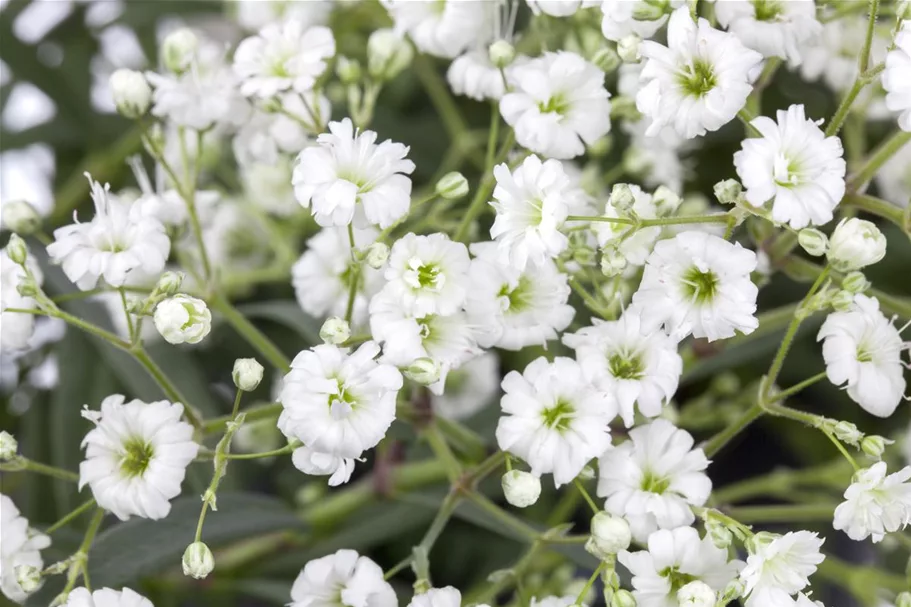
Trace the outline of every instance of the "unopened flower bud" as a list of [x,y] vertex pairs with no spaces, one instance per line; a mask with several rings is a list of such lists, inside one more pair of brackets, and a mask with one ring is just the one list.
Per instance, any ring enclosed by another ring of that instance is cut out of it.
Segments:
[[263,378],[264,368],[256,359],[250,358],[240,358],[235,360],[232,372],[232,378],[236,387],[240,390],[245,391],[251,391],[255,390]]
[[365,258],[367,265],[374,269],[381,269],[386,263],[389,256],[389,247],[385,244],[381,242],[375,242],[367,248]]
[[165,67],[171,71],[177,73],[181,73],[188,69],[194,58],[198,45],[198,39],[194,32],[186,28],[180,28],[167,35],[162,44],[161,53]]
[[855,424],[845,421],[838,421],[832,430],[834,435],[841,441],[851,445],[857,446],[863,438],[863,434],[858,429]]
[[726,604],[738,599],[744,595],[745,591],[745,584],[738,578],[728,583],[722,594],[722,602]]
[[637,607],[637,602],[631,592],[622,589],[616,591],[611,598],[610,607]]
[[653,201],[660,216],[669,216],[676,212],[683,200],[673,190],[661,184],[655,191],[653,195]]
[[338,345],[348,340],[351,334],[349,323],[343,319],[338,317],[329,317],[323,324],[319,333],[321,339],[328,344]]
[[742,192],[742,185],[736,180],[732,179],[728,179],[719,182],[714,185],[713,191],[716,198],[721,204],[735,204],[738,200]]
[[606,276],[612,277],[618,275],[623,272],[627,265],[627,258],[616,248],[610,247],[603,250],[600,263],[602,273]]
[[0,462],[8,461],[15,458],[18,453],[18,444],[15,438],[9,433],[5,431],[0,431]]
[[450,172],[442,177],[435,185],[435,192],[444,199],[453,200],[459,199],[465,196],[469,191],[469,185],[467,179],[460,172]]
[[516,507],[521,508],[527,507],[535,503],[540,496],[542,489],[540,479],[530,473],[518,470],[512,470],[507,472],[502,476],[501,481],[502,488],[507,502]]
[[803,228],[798,233],[798,243],[810,256],[821,256],[825,254],[828,246],[828,239],[826,235],[817,229],[811,228]]
[[13,200],[2,205],[2,226],[11,231],[23,235],[30,235],[41,225],[41,218],[33,206],[25,200]]
[[38,287],[33,278],[29,277],[26,277],[21,279],[15,290],[23,297],[31,297],[33,298],[37,296],[39,291]]
[[184,277],[184,274],[180,272],[166,271],[161,276],[156,284],[155,290],[162,294],[170,296],[177,292],[181,284]]
[[853,294],[861,293],[867,290],[871,285],[862,272],[857,271],[853,271],[848,273],[842,281],[842,288]]
[[122,68],[113,72],[109,80],[109,84],[113,100],[117,110],[121,115],[129,119],[135,119],[144,115],[150,106],[152,95],[151,88],[145,77],[141,72]]
[[635,202],[635,197],[629,185],[624,183],[623,183],[613,185],[609,199],[609,203],[616,209],[619,211],[626,210],[632,207]]
[[27,246],[24,240],[17,234],[13,233],[10,237],[6,247],[7,254],[11,261],[19,265],[25,264],[28,254]]
[[716,602],[716,596],[714,590],[704,582],[697,580],[688,583],[678,590],[676,595],[678,603],[680,607],[714,607]]
[[855,218],[841,220],[835,229],[830,240],[830,244],[827,254],[830,263],[837,271],[846,272],[859,269],[878,262],[884,257],[886,250],[886,238],[874,224],[868,221]]
[[210,549],[205,543],[197,541],[189,545],[185,551],[182,560],[183,574],[197,579],[202,579],[208,576],[214,568],[214,558]]
[[360,81],[362,74],[362,69],[358,61],[344,56],[338,56],[336,60],[336,73],[343,84],[354,84]]
[[26,594],[31,594],[40,588],[43,581],[40,568],[30,565],[16,566],[14,570],[17,582],[22,591]]
[[610,73],[615,71],[620,65],[622,61],[620,56],[616,50],[609,46],[603,46],[594,53],[591,58],[591,62],[605,73]]
[[620,39],[617,43],[617,52],[621,60],[627,63],[637,63],[640,59],[640,54],[639,50],[642,39],[635,34],[630,34]]
[[410,43],[402,36],[388,28],[374,31],[369,37],[367,48],[369,74],[374,78],[381,80],[390,80],[403,71],[412,61],[414,52]]
[[603,559],[610,555],[614,555],[629,547],[631,540],[631,532],[629,524],[624,518],[612,515],[604,511],[600,511],[593,516],[590,523],[591,537],[595,549],[600,553],[594,555]]
[[165,340],[172,344],[190,343],[195,344],[200,342],[210,332],[212,316],[204,301],[184,294],[178,294],[159,303],[156,307],[154,314],[154,323],[156,328]]
[[882,455],[886,446],[895,442],[878,435],[868,435],[861,442],[861,449],[863,452],[871,457],[879,459]]
[[848,312],[854,308],[855,295],[848,291],[844,290],[840,290],[831,296],[830,304],[836,311],[843,312]]
[[763,547],[768,545],[772,542],[780,537],[778,534],[765,531],[760,531],[747,539],[744,544],[749,553],[755,554]]
[[488,52],[490,61],[493,65],[499,68],[503,68],[512,63],[516,55],[515,47],[505,40],[498,40],[489,46]]
[[417,359],[408,366],[404,371],[405,376],[415,382],[424,385],[429,385],[438,381],[441,375],[442,370],[441,365],[438,361],[428,357],[423,357]]
[[590,465],[585,465],[582,469],[578,475],[577,474],[577,479],[581,481],[593,480],[596,476],[595,471]]
[[729,528],[723,523],[713,518],[708,518],[705,522],[706,531],[715,546],[725,550],[730,547],[733,541],[733,534]]

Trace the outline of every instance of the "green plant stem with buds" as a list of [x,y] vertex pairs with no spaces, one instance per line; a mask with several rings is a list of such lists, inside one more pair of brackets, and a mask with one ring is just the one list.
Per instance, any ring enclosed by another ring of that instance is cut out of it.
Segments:
[[81,574],[85,587],[90,590],[90,584],[88,578],[88,554],[92,544],[104,518],[105,512],[102,508],[98,508],[92,518],[78,550],[71,558],[72,560],[67,573],[67,577],[65,586],[61,594],[55,599],[54,604],[58,605],[64,602],[68,594],[72,591]]
[[345,317],[346,322],[350,323],[352,319],[357,292],[360,279],[360,263],[357,257],[357,250],[353,228],[353,224],[349,223],[347,229],[350,247],[350,254],[351,260],[350,262],[349,289]]
[[69,482],[79,482],[79,475],[73,472],[60,468],[46,464],[40,463],[20,456],[8,461],[0,464],[0,471],[9,472],[18,472],[16,471],[30,472]]
[[873,177],[882,166],[896,153],[911,141],[911,133],[899,129],[876,148],[864,163],[848,180],[847,189],[848,193],[855,193],[861,190]]

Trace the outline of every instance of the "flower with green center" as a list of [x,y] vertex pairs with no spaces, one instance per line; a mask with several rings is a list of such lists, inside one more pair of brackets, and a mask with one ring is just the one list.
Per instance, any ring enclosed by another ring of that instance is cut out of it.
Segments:
[[710,270],[701,269],[694,264],[689,270],[685,271],[681,279],[681,286],[685,297],[696,303],[703,304],[711,303],[714,300],[719,283],[719,280],[716,274]]
[[564,400],[560,399],[551,406],[542,410],[541,415],[543,423],[546,427],[561,433],[566,432],[570,427],[574,416],[575,410],[572,404]]
[[[811,48],[816,52],[817,37],[822,31],[823,27],[817,18],[815,2],[811,0],[749,0],[738,2],[721,2],[716,8],[715,14],[720,25],[740,39],[744,45],[759,52],[765,57],[778,57],[786,60],[789,65],[795,66],[801,63],[802,53]],[[852,57],[856,63],[857,47],[851,49]]]
[[703,59],[697,58],[690,64],[684,65],[681,69],[678,75],[680,89],[687,95],[699,98],[703,97],[716,87],[717,82],[714,69],[712,65]]
[[778,19],[784,12],[784,3],[780,0],[751,0],[752,2],[756,20],[761,21],[772,21]]
[[123,454],[120,466],[121,474],[127,477],[131,477],[142,476],[147,469],[154,455],[154,450],[151,444],[138,437],[134,437],[129,439],[123,443]]
[[399,300],[405,312],[419,318],[432,314],[451,315],[460,309],[466,298],[468,286],[468,272],[470,261],[467,248],[464,244],[450,240],[445,234],[437,233],[427,236],[409,234],[398,240],[391,248],[388,267],[385,272],[386,284],[384,292]]

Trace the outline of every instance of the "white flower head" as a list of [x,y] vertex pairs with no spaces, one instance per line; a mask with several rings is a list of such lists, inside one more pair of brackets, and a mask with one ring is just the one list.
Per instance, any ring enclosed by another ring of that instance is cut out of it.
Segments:
[[732,244],[720,237],[702,232],[686,231],[670,239],[659,241],[647,261],[640,286],[633,296],[633,304],[639,308],[643,331],[652,331],[663,324],[668,334],[681,339],[691,333],[696,337],[705,337],[711,341],[731,337],[738,331],[749,335],[759,324],[755,316],[758,288],[751,282],[750,273],[756,268],[757,260],[755,253],[736,244]]
[[512,67],[507,74],[512,89],[500,99],[500,110],[505,121],[514,128],[517,142],[533,152],[552,158],[569,159],[584,154],[586,145],[592,144],[610,131],[610,95],[604,85],[604,72],[572,51],[547,52],[542,56]]
[[794,229],[825,224],[833,218],[833,211],[844,195],[846,166],[841,140],[836,136],[827,137],[813,120],[806,118],[803,105],[791,105],[787,111],[778,110],[776,122],[766,117],[758,117],[750,123],[761,133],[762,137],[744,139],[741,150],[734,155],[734,163],[745,189],[746,200],[757,208],[772,200],[772,220],[781,223],[788,223]]
[[859,294],[854,298],[854,308],[847,312],[834,312],[829,314],[819,331],[817,340],[823,340],[823,356],[825,360],[827,376],[834,385],[846,385],[848,395],[866,411],[879,417],[889,417],[901,402],[906,386],[901,355],[904,346],[899,332],[879,309],[878,299]]
[[480,46],[490,41],[494,34],[496,2],[478,2],[470,0],[443,0],[437,3],[417,2],[410,0],[380,0],[394,21],[394,29],[398,32],[408,34],[419,51],[443,58],[453,58],[468,49]]
[[765,57],[779,57],[786,60],[790,66],[798,66],[801,61],[800,47],[812,41],[822,32],[822,26],[816,18],[816,6],[813,0],[768,1],[764,0],[723,0],[715,3],[715,14],[720,25],[737,36],[748,47],[759,52]]
[[0,543],[0,592],[10,600],[17,603],[23,603],[28,594],[17,581],[16,567],[32,566],[40,569],[44,566],[40,551],[52,544],[49,537],[30,528],[28,520],[22,516],[12,500],[8,496],[0,494],[0,528],[2,528],[2,543]]
[[486,50],[478,49],[469,51],[454,59],[447,72],[447,80],[453,92],[457,95],[463,95],[478,101],[489,100],[500,100],[505,92],[505,85],[503,76],[499,68],[492,63]]
[[235,17],[238,23],[245,29],[249,31],[258,31],[271,23],[278,21],[292,19],[304,22],[308,25],[324,25],[328,22],[334,4],[333,0],[309,0],[305,2],[290,2],[286,0],[233,0],[231,6],[236,9]]
[[285,376],[279,400],[283,407],[277,426],[288,437],[300,440],[313,451],[345,458],[358,458],[364,451],[373,447],[384,437],[395,416],[396,396],[402,385],[402,374],[391,365],[377,363],[375,359],[380,349],[376,342],[368,341],[353,352],[333,345],[323,344],[299,353],[292,362],[291,371]]
[[584,380],[580,366],[570,358],[558,357],[551,362],[542,357],[530,363],[522,374],[512,370],[503,380],[502,387],[505,393],[501,401],[503,413],[496,430],[496,438],[500,448],[521,458],[531,467],[531,473],[537,476],[552,472],[556,487],[572,481],[592,459],[601,455],[610,445],[609,423],[616,414],[615,404],[592,389]]
[[460,420],[469,418],[492,403],[499,390],[500,378],[497,354],[490,352],[485,353],[469,361],[460,367],[448,373],[442,395],[432,395],[431,404],[435,414],[448,419]]
[[824,539],[809,531],[799,531],[772,538],[764,538],[760,541],[753,542],[754,550],[749,556],[740,576],[745,585],[748,607],[765,607],[779,604],[783,597],[796,594],[809,584],[809,578],[825,558],[820,551]]
[[716,130],[734,118],[745,102],[752,89],[751,80],[756,74],[762,58],[760,54],[745,47],[735,35],[716,30],[702,17],[695,24],[686,6],[675,9],[670,19],[668,29],[668,47],[649,40],[641,42],[640,51],[645,61],[641,76],[643,85],[636,97],[637,107],[651,122],[646,134],[653,135],[666,125],[672,125],[679,135],[685,138],[692,138]]
[[826,254],[829,261],[836,270],[843,272],[850,272],[879,262],[886,255],[887,239],[874,223],[853,217],[841,219],[832,234]]
[[265,26],[258,35],[247,38],[240,43],[235,53],[233,68],[240,82],[241,93],[249,97],[270,98],[284,91],[306,92],[312,89],[316,81],[326,68],[326,60],[335,55],[335,41],[331,30],[323,26],[308,27],[306,22],[292,18],[282,22],[276,22]]
[[891,157],[882,166],[874,177],[874,181],[880,197],[897,206],[903,208],[911,204],[911,173],[908,169],[911,165],[911,145],[904,145]]
[[898,121],[900,128],[905,131],[911,132],[911,24],[911,19],[902,21],[901,29],[894,39],[895,48],[887,54],[885,64],[885,70],[882,76],[882,84],[887,93],[885,101],[889,110],[896,112],[901,112]]
[[670,529],[691,524],[696,519],[690,507],[701,506],[707,501],[712,485],[705,471],[709,463],[702,449],[693,449],[694,440],[690,434],[663,419],[658,419],[646,425],[638,426],[629,431],[630,440],[607,450],[599,461],[598,496],[606,498],[605,510],[615,515],[625,517],[630,524],[634,538],[641,542],[657,529]]
[[[460,607],[462,598],[459,590],[451,586],[440,588],[432,588],[422,593],[414,595],[407,607]],[[482,604],[477,607],[489,607]]]
[[885,462],[878,462],[873,465],[856,473],[851,484],[844,493],[845,501],[836,508],[833,523],[833,528],[844,531],[852,540],[861,541],[871,536],[873,542],[879,542],[889,533],[904,529],[911,521],[911,467],[906,467],[892,474],[887,474],[887,466]]
[[305,445],[294,449],[292,456],[292,462],[295,467],[306,474],[316,476],[329,476],[328,486],[337,486],[348,482],[355,467],[355,458],[342,457],[328,453],[317,452]]
[[467,294],[470,260],[467,247],[463,243],[453,241],[444,233],[436,233],[425,236],[409,233],[393,244],[384,277],[388,281],[383,290],[388,296],[399,300],[405,312],[420,317],[431,314],[450,315],[459,310],[464,302]]
[[288,155],[295,156],[311,142],[309,132],[322,130],[324,121],[331,115],[331,103],[325,95],[312,91],[304,94],[290,93],[281,94],[276,98],[285,112],[267,112],[260,109],[255,109],[249,119],[240,126],[232,142],[232,148],[238,164],[242,166],[260,164],[269,165],[286,161]]
[[90,222],[69,224],[54,231],[55,241],[46,247],[52,262],[61,265],[66,276],[82,290],[89,290],[95,287],[101,278],[111,287],[121,287],[136,281],[159,275],[164,268],[170,249],[170,241],[161,222],[152,217],[142,215],[137,208],[111,194],[107,185],[103,186],[85,173],[91,185],[95,214]]
[[356,132],[350,118],[341,121],[328,123],[330,132],[319,135],[317,145],[304,149],[298,157],[292,179],[297,199],[304,208],[310,208],[318,224],[322,226],[346,226],[354,221],[355,227],[363,228],[370,224],[386,229],[408,212],[412,184],[408,176],[415,168],[414,163],[405,158],[410,148],[388,140],[376,145],[377,134],[373,131]]
[[[28,347],[35,329],[36,315],[7,311],[7,308],[32,309],[36,307],[37,303],[33,297],[21,295],[17,289],[26,278],[26,273],[21,266],[10,259],[8,248],[3,248],[0,252],[0,325],[2,329],[0,333],[0,349],[4,352],[24,349]],[[25,262],[39,286],[43,281],[43,275],[34,257],[28,256]]]
[[[603,0],[600,5],[603,16],[601,27],[602,33],[608,40],[617,41],[631,35],[635,35],[643,39],[651,38],[667,21],[667,13],[656,17],[650,2],[630,0]],[[684,0],[669,0],[668,6],[675,9],[683,4]],[[646,15],[641,12],[651,13]]]
[[555,17],[567,17],[573,15],[579,10],[588,6],[597,5],[597,0],[526,0],[527,4],[534,14],[544,14]]
[[383,570],[371,559],[352,550],[342,549],[330,555],[309,561],[301,571],[292,586],[290,607],[397,607],[398,603],[393,588],[383,577]]
[[122,521],[134,516],[156,520],[166,517],[170,511],[170,500],[179,495],[187,467],[196,457],[199,446],[193,439],[193,426],[180,420],[184,411],[183,405],[161,400],[149,404],[135,399],[126,403],[124,395],[114,394],[102,400],[100,412],[84,410],[83,416],[96,425],[83,439],[82,445],[86,450],[86,458],[80,465],[79,488],[89,485],[98,505],[110,511]]
[[649,418],[659,416],[664,404],[670,400],[676,391],[683,366],[682,359],[677,352],[677,342],[660,330],[645,332],[641,331],[639,311],[634,307],[626,310],[619,320],[606,322],[593,318],[594,325],[563,336],[563,343],[575,350],[577,359],[587,380],[597,389],[609,393],[618,403],[620,415],[627,427],[633,427],[636,404],[641,414]]
[[155,326],[164,339],[172,344],[188,343],[193,344],[199,343],[210,332],[212,316],[204,301],[184,294],[177,294],[159,303],[155,308],[154,317]]
[[[857,14],[826,20],[819,35],[812,37],[804,42],[800,52],[802,59],[800,70],[801,77],[808,81],[816,81],[822,79],[827,86],[838,92],[844,92],[851,88],[859,72],[858,51],[865,45],[868,22],[867,15]],[[871,50],[871,65],[875,65],[885,60],[887,47],[891,41],[888,36],[888,27],[884,32],[878,28],[874,32]],[[863,91],[859,100],[865,99]],[[780,4],[791,4],[789,1]]]
[[83,587],[72,590],[61,607],[153,607],[153,602],[129,588],[124,588],[120,591],[107,588],[98,589],[93,592]]

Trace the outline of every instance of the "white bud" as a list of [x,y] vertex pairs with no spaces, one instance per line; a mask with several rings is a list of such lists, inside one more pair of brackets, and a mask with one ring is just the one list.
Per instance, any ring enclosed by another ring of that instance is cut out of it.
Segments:
[[0,431],[0,462],[8,461],[15,458],[18,453],[18,444],[15,438],[11,434],[6,431]]
[[410,43],[394,31],[388,28],[374,31],[368,39],[367,49],[369,74],[374,78],[381,80],[390,80],[403,71],[412,61],[414,52]]
[[826,235],[817,229],[809,228],[803,228],[798,233],[798,243],[810,256],[821,256],[825,254],[828,246],[828,239]]
[[172,295],[178,291],[184,277],[183,273],[178,272],[166,271],[161,276],[156,284],[155,289],[160,293],[168,295]]
[[167,35],[162,44],[161,53],[164,65],[170,70],[176,73],[180,73],[186,70],[192,62],[198,47],[198,39],[194,32],[186,28],[180,28]]
[[360,64],[357,60],[339,55],[336,60],[336,73],[343,84],[353,84],[358,82],[362,76],[362,69]]
[[744,595],[746,589],[744,583],[738,578],[728,583],[723,592],[722,597],[722,602],[726,604],[738,599]]
[[895,603],[896,607],[911,607],[911,592],[902,592],[896,597],[896,601]]
[[653,195],[653,202],[657,209],[659,215],[666,216],[670,215],[676,212],[683,200],[671,189],[661,184],[655,191]]
[[240,358],[235,360],[232,372],[232,378],[236,387],[243,391],[251,391],[255,390],[262,380],[264,372],[264,368],[256,359],[250,358]]
[[2,225],[10,231],[23,235],[30,235],[41,225],[41,218],[33,206],[25,200],[13,200],[2,204]]
[[635,597],[629,591],[620,589],[616,591],[611,598],[610,607],[636,607],[637,603]]
[[865,437],[861,442],[861,450],[869,456],[877,459],[881,458],[886,446],[895,442],[878,435],[871,435]]
[[640,58],[640,54],[639,50],[642,39],[635,34],[630,34],[620,39],[617,43],[617,52],[619,56],[624,62],[631,63],[639,62]]
[[390,250],[388,246],[381,242],[374,242],[367,248],[365,258],[367,265],[374,269],[380,269],[385,265],[388,259]]
[[688,583],[678,590],[677,595],[677,600],[680,607],[714,607],[716,602],[716,596],[714,590],[704,582],[697,580]]
[[10,237],[6,247],[6,252],[10,260],[19,265],[25,264],[28,254],[28,249],[24,240],[17,234],[13,233]]
[[612,515],[604,511],[600,511],[594,515],[590,523],[591,535],[596,547],[605,555],[614,555],[629,547],[631,540],[631,532],[629,524],[624,518]]
[[214,558],[212,552],[204,542],[194,542],[187,547],[182,558],[182,567],[184,575],[198,579],[202,579],[208,576],[214,568]]
[[516,54],[515,47],[505,40],[498,40],[491,44],[488,50],[489,58],[492,64],[499,68],[504,68],[514,61]]
[[438,381],[442,372],[442,365],[437,361],[428,357],[421,357],[412,362],[404,371],[404,375],[411,380],[422,385],[429,385]]
[[869,281],[865,278],[864,274],[858,271],[852,271],[846,275],[842,281],[842,288],[853,294],[861,293],[867,290],[871,285]]
[[616,276],[623,272],[627,265],[627,261],[624,255],[615,247],[610,247],[603,250],[600,264],[602,273],[607,276],[611,277]]
[[40,588],[43,582],[42,577],[41,570],[37,567],[30,565],[16,566],[14,570],[17,582],[22,591],[26,594],[31,594]]
[[442,177],[435,185],[435,192],[444,199],[453,200],[459,199],[465,196],[469,191],[469,185],[467,179],[460,172],[450,172]]
[[840,440],[851,445],[857,446],[864,436],[858,429],[855,424],[845,421],[838,421],[833,428],[834,435]]
[[591,62],[605,73],[610,73],[616,70],[621,65],[621,58],[615,49],[609,46],[604,46],[596,51],[591,58]]
[[145,77],[141,72],[122,68],[113,72],[109,80],[109,84],[114,103],[119,113],[128,119],[135,119],[144,115],[150,106],[152,95],[151,88]]
[[635,202],[635,197],[629,185],[624,183],[622,183],[613,185],[609,199],[609,203],[617,210],[625,210],[631,208]]
[[721,204],[735,204],[738,200],[742,192],[742,185],[737,181],[733,179],[728,179],[719,182],[714,185],[713,191],[716,198]]
[[323,324],[319,333],[321,339],[326,343],[336,345],[343,343],[349,339],[351,334],[349,323],[343,319],[338,317],[329,317]]
[[845,290],[840,290],[830,297],[830,304],[836,311],[843,312],[851,311],[854,307],[855,294]]
[[530,473],[518,470],[512,470],[507,472],[502,476],[501,481],[502,488],[507,502],[516,507],[520,508],[524,508],[536,503],[541,493],[542,488],[539,477],[535,476]]
[[726,550],[733,543],[733,534],[729,528],[723,523],[714,518],[708,518],[705,523],[707,534],[717,548]]
[[154,311],[154,323],[156,328],[165,340],[172,344],[190,343],[195,344],[200,342],[211,330],[211,314],[204,301],[184,294],[178,294],[159,303]]
[[846,272],[859,269],[878,262],[884,257],[886,250],[886,238],[874,224],[868,221],[855,218],[841,220],[835,229],[831,237],[827,257],[834,268],[839,271]]

